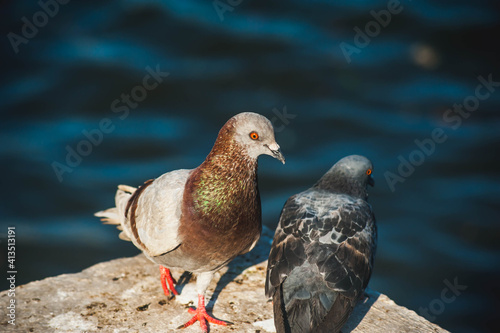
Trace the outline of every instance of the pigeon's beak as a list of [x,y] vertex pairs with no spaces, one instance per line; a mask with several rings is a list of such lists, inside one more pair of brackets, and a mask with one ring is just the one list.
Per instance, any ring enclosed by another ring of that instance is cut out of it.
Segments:
[[285,158],[282,153],[280,149],[280,147],[277,143],[273,143],[267,146],[271,152],[273,157],[277,159],[283,163],[284,165],[285,163]]
[[368,177],[368,184],[373,187],[375,184],[375,182],[371,175]]

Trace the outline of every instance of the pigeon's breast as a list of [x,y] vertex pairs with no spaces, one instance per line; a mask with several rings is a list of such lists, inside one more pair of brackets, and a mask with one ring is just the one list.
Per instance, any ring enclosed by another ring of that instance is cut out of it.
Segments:
[[220,214],[213,212],[208,213],[194,209],[193,199],[191,194],[185,195],[180,223],[178,232],[181,245],[173,251],[162,256],[161,260],[163,264],[169,267],[179,267],[194,272],[212,271],[221,268],[238,255],[248,252],[253,247],[260,236],[261,230],[261,206],[258,188],[252,193],[238,194],[237,200],[229,198]]

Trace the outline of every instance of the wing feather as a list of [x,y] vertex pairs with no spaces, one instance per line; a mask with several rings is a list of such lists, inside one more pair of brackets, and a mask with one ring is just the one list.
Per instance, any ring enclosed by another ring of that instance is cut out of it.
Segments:
[[[143,192],[138,198],[135,214],[135,227],[137,231],[138,238],[143,245],[133,238],[134,244],[149,256],[154,257],[170,251],[179,246],[178,231],[181,214],[181,208],[184,190],[185,185],[191,171],[186,169],[180,169],[164,174],[152,182]],[[127,226],[130,230],[130,216],[127,216]]]

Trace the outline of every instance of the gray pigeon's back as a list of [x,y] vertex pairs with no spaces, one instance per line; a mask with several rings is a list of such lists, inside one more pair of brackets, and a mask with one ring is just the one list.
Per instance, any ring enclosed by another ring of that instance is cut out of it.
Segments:
[[358,300],[362,297],[371,275],[376,245],[376,230],[375,219],[370,205],[362,198],[348,194],[338,193],[329,188],[316,186],[289,198],[282,211],[270,253],[266,281],[266,295],[273,298],[276,332],[339,332],[351,313]]

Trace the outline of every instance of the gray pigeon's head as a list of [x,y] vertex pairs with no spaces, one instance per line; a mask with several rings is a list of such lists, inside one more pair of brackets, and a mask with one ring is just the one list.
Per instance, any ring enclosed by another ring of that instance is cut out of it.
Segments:
[[367,195],[366,189],[367,185],[373,186],[374,182],[372,176],[373,166],[370,160],[363,156],[359,155],[350,155],[339,160],[318,182],[315,186],[327,190],[332,190],[338,193],[343,193],[366,199]]
[[256,113],[248,112],[238,114],[228,121],[233,123],[234,133],[234,139],[238,144],[242,146],[250,157],[255,159],[259,156],[263,154],[269,155],[279,160],[284,164],[285,160],[275,139],[274,130],[270,121],[265,117]]

